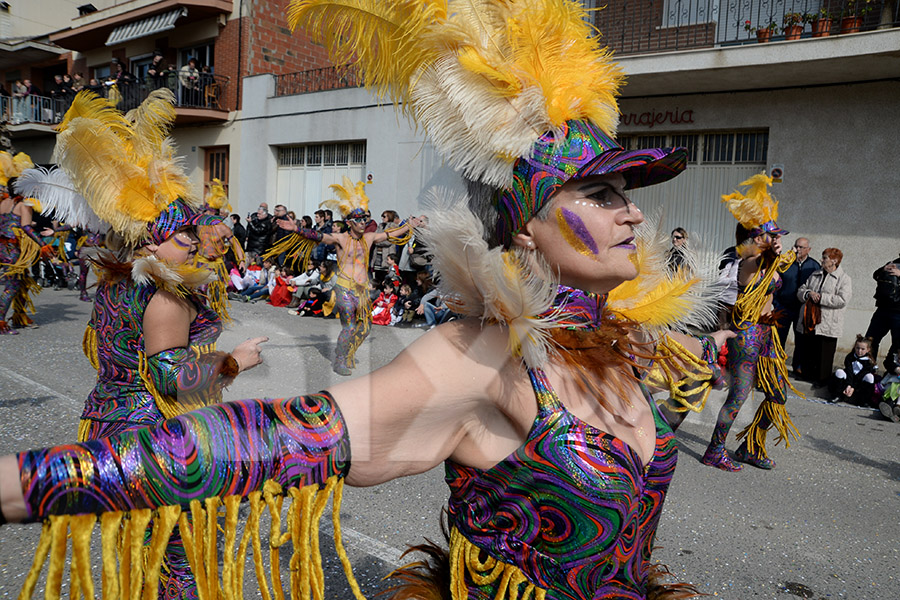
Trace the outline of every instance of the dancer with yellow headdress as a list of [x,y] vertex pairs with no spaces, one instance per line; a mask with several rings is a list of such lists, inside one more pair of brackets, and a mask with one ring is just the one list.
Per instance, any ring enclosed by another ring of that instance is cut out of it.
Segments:
[[762,469],[773,469],[776,463],[768,456],[766,445],[767,432],[774,425],[779,435],[776,443],[783,440],[788,447],[791,438],[799,435],[785,409],[787,385],[786,355],[775,332],[776,317],[773,313],[773,294],[781,282],[780,276],[795,260],[793,251],[782,253],[781,237],[788,233],[777,225],[778,203],[768,190],[773,180],[762,172],[741,183],[744,189],[722,197],[732,214],[749,233],[749,239],[737,249],[741,259],[738,275],[739,291],[731,319],[738,336],[728,341],[728,369],[731,376],[731,384],[727,398],[721,409],[708,447],[700,462],[727,471],[739,471],[741,467],[732,461],[725,447],[727,435],[738,413],[756,385],[766,393],[752,423],[737,435],[743,441],[735,454],[737,460]]
[[[17,334],[15,328],[28,327],[35,323],[26,313],[35,311],[29,293],[40,293],[40,288],[31,276],[31,267],[41,256],[43,242],[33,227],[33,209],[40,210],[40,204],[33,198],[22,197],[16,188],[16,179],[27,169],[34,166],[28,154],[19,153],[14,156],[4,151],[0,153],[0,289],[0,334]],[[13,311],[10,321],[6,322],[6,315],[11,306]]]
[[[338,554],[349,574],[349,564],[340,541],[340,499],[343,484],[369,486],[444,465],[448,487],[449,553],[428,547],[444,568],[430,571],[423,562],[399,572],[397,598],[655,600],[689,597],[691,588],[668,582],[650,554],[678,452],[673,430],[653,400],[643,378],[655,365],[674,385],[685,379],[699,390],[708,389],[717,348],[729,333],[698,339],[677,331],[715,319],[717,269],[716,258],[685,254],[689,269],[666,270],[667,235],[648,224],[625,190],[671,180],[688,164],[685,148],[624,149],[614,142],[618,113],[615,95],[623,74],[594,36],[581,3],[574,0],[493,0],[467,1],[300,0],[291,3],[289,17],[329,50],[336,65],[352,59],[368,87],[399,102],[467,181],[468,194],[434,191],[434,206],[423,234],[434,253],[434,268],[455,312],[468,317],[433,328],[378,371],[307,396],[226,403],[187,413],[159,426],[94,442],[0,457],[0,510],[9,518],[34,520],[61,513],[99,513],[104,534],[117,523],[108,511],[127,511],[130,536],[142,535],[151,514],[165,526],[188,509],[194,516],[192,565],[210,596],[240,597],[243,564],[250,543],[263,598],[283,596],[277,548],[290,540],[295,549],[290,564],[292,598],[325,598],[317,525],[331,495]],[[299,232],[294,256],[303,256],[299,239],[339,243],[347,258],[349,286],[362,282],[353,271],[371,243],[350,208],[350,233],[325,236]],[[259,516],[265,507],[271,513],[272,596],[260,557]],[[225,508],[222,578],[217,572],[216,514],[222,497]],[[67,523],[50,525],[46,547],[64,548]],[[132,578],[155,577],[155,561],[130,561]],[[91,514],[70,521],[82,546],[93,524]],[[238,508],[242,497],[250,503],[250,520],[237,541]],[[281,517],[284,496],[293,498],[284,533]],[[154,544],[168,537],[163,525],[153,530]],[[22,482],[7,491],[4,481]]]
[[302,263],[304,271],[310,254],[316,244],[323,243],[337,247],[337,278],[333,288],[335,306],[343,326],[337,341],[333,363],[333,371],[340,375],[348,376],[356,365],[356,352],[369,333],[371,322],[371,286],[368,275],[369,255],[373,244],[386,241],[396,244],[407,243],[412,228],[421,224],[416,217],[401,226],[381,232],[365,233],[369,200],[365,192],[365,183],[360,181],[354,184],[345,176],[341,185],[336,184],[330,186],[337,199],[322,202],[321,206],[339,211],[348,227],[348,231],[341,233],[326,233],[306,228],[299,228],[293,220],[278,220],[280,228],[297,232],[285,238],[266,253],[267,258],[285,253],[295,264]]

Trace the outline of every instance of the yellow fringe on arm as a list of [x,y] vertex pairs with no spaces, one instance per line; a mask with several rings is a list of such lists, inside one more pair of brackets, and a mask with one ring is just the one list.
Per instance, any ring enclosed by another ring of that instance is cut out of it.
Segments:
[[[342,498],[343,480],[334,475],[323,484],[286,490],[291,501],[285,531],[281,532],[281,513],[285,492],[276,481],[266,481],[263,491],[249,494],[250,513],[238,544],[237,537],[241,498],[237,496],[192,501],[189,510],[183,511],[177,506],[166,506],[154,511],[147,509],[102,514],[99,519],[102,554],[101,599],[106,600],[153,600],[157,597],[159,584],[166,577],[161,568],[166,546],[177,522],[188,561],[196,579],[199,600],[243,600],[244,576],[248,548],[252,543],[254,569],[263,600],[285,600],[278,557],[280,547],[290,541],[294,547],[290,563],[290,600],[325,600],[324,574],[319,543],[319,523],[331,498],[335,548],[356,600],[365,600],[354,577],[341,538],[339,517]],[[46,563],[45,600],[60,600],[69,538],[71,542],[70,600],[95,599],[90,550],[91,536],[98,520],[95,515],[52,516],[45,521],[33,563],[18,600],[30,600]],[[268,588],[259,529],[263,507],[268,509],[271,521],[269,567],[274,597]],[[225,508],[221,574],[218,568],[219,529],[217,522],[221,503]]]
[[387,234],[387,241],[395,245],[404,245],[408,243],[412,238],[413,234],[413,229],[410,225],[407,229],[406,233],[401,236],[395,236],[391,233],[399,228],[388,229],[383,232]]
[[37,285],[36,281],[27,273],[21,277],[23,285],[12,299],[12,307],[13,313],[10,320],[13,325],[17,327],[27,327],[35,322],[28,316],[28,313],[35,314],[36,312],[31,295],[38,295],[41,291],[41,287]]
[[[713,383],[713,371],[705,361],[688,350],[681,344],[669,336],[664,336],[657,345],[655,362],[647,377],[647,383],[653,386],[668,389],[671,397],[681,406],[669,407],[676,412],[685,412],[689,410],[698,413],[702,411],[712,389]],[[699,395],[696,401],[691,400]]]
[[308,239],[296,233],[292,234],[284,237],[275,244],[266,252],[261,256],[264,258],[276,258],[282,254],[286,255],[286,264],[290,261],[290,266],[296,270],[305,271],[308,269],[309,259],[314,249],[319,243]]
[[[455,527],[451,529],[450,540],[451,597],[455,600],[468,600],[468,590],[465,579],[467,571],[474,585],[481,586],[489,585],[500,579],[494,600],[544,600],[547,591],[528,582],[518,567],[498,560],[489,556],[484,561],[480,561],[481,549],[469,542]],[[524,585],[524,589],[519,589]]]
[[0,263],[0,266],[7,267],[4,277],[16,277],[26,275],[31,267],[40,257],[40,253],[41,249],[40,245],[19,228],[15,228],[15,234],[18,241],[20,252],[19,256],[15,263]]

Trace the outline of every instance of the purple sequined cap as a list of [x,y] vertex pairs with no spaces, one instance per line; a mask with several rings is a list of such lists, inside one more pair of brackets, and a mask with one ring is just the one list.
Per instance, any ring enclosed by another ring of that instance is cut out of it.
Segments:
[[783,229],[774,221],[769,221],[764,223],[758,227],[751,230],[750,235],[752,237],[763,234],[777,235],[781,236],[786,235],[790,232]]
[[199,213],[195,212],[179,198],[168,205],[152,223],[148,224],[148,230],[150,242],[156,244],[161,244],[182,227],[193,226],[214,225],[222,221],[221,217]]
[[515,161],[512,185],[498,193],[495,204],[499,214],[496,230],[499,239],[505,245],[509,245],[513,235],[547,203],[558,188],[571,178],[620,172],[626,179],[626,189],[638,188],[666,181],[683,171],[687,163],[687,151],[683,148],[646,149],[626,151],[592,123],[585,121],[568,121],[561,128],[563,138],[558,144],[552,131],[544,134],[533,145],[532,156],[519,158]]

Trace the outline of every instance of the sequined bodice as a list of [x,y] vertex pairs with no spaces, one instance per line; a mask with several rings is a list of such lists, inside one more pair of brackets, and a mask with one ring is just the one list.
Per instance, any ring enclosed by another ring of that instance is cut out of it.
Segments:
[[[578,419],[564,407],[541,370],[529,371],[538,400],[539,412],[525,443],[509,457],[486,471],[446,462],[446,479],[451,491],[449,506],[450,522],[465,538],[498,560],[517,566],[531,582],[547,590],[547,598],[622,598],[643,597],[652,544],[666,492],[673,474],[677,455],[673,433],[652,402],[657,436],[653,457],[644,469],[636,452],[619,439]],[[494,598],[495,591],[469,581],[469,598]]]

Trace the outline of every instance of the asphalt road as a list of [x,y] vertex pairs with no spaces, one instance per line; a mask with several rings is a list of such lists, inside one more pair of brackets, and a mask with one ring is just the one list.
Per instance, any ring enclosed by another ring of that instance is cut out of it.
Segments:
[[[755,598],[832,598],[897,600],[900,590],[900,424],[892,424],[871,411],[794,396],[789,403],[790,414],[803,436],[788,449],[777,447],[771,453],[779,465],[769,473],[747,467],[740,473],[725,473],[699,464],[724,394],[714,392],[703,414],[690,416],[679,432],[680,460],[661,520],[654,559],[667,565],[678,579],[692,582],[705,594],[731,600]],[[83,400],[93,385],[94,373],[79,349],[90,306],[78,301],[75,292],[45,290],[36,298],[38,329],[23,331],[19,336],[0,336],[0,453],[73,441]],[[369,489],[347,489],[342,510],[343,537],[366,597],[384,588],[379,579],[400,563],[399,555],[408,543],[419,543],[424,536],[439,541],[438,514],[447,497],[441,469]],[[234,323],[220,340],[220,348],[229,349],[248,337],[264,334],[271,338],[264,351],[265,365],[241,375],[226,395],[226,399],[263,396],[276,397],[319,390],[340,379],[328,367],[339,325],[335,320],[289,317],[284,310],[261,304],[240,304],[233,307]],[[17,596],[38,540],[39,525],[15,525],[0,527],[0,598]],[[360,373],[384,364],[422,332],[375,327],[360,354]],[[322,522],[327,598],[350,597],[332,546],[329,523]],[[750,420],[760,398],[758,394],[745,405],[733,431],[738,431]],[[247,571],[246,598],[259,598],[251,566]],[[94,574],[99,579],[98,557],[94,558]]]

